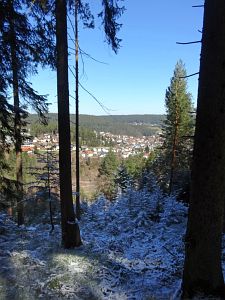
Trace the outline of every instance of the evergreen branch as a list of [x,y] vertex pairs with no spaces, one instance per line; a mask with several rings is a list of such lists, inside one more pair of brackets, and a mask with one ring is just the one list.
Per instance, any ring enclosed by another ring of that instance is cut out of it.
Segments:
[[115,3],[113,2],[115,1],[102,0],[103,9],[98,15],[102,20],[102,24],[104,27],[105,34],[106,38],[106,40],[116,54],[117,54],[118,50],[120,47],[120,42],[122,41],[121,39],[117,37],[117,34],[120,29],[122,25],[116,21],[124,12],[125,11],[125,7],[124,6],[120,7]]

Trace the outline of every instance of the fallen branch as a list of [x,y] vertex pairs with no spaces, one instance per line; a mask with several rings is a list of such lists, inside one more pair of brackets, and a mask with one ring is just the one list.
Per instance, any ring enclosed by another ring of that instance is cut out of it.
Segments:
[[176,256],[169,250],[164,246],[162,247],[170,254],[174,257],[176,258]]

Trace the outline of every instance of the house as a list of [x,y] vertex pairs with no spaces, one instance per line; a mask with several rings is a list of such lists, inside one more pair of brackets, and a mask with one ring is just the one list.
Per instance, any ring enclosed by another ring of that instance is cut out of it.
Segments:
[[34,149],[34,145],[32,144],[25,144],[27,145],[22,145],[21,148],[22,152],[32,152]]

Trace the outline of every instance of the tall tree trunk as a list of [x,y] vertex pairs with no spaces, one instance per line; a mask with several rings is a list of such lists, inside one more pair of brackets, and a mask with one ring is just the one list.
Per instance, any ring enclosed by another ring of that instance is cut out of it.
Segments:
[[75,62],[76,79],[75,77],[76,83],[76,93],[75,97],[76,101],[76,215],[79,220],[80,218],[80,172],[79,151],[79,76],[79,59],[79,54],[78,33],[78,0],[76,0],[75,3],[75,49],[76,53]]
[[22,225],[24,223],[24,219],[23,196],[23,182],[22,159],[22,151],[21,147],[22,143],[21,130],[20,107],[19,94],[18,66],[16,51],[16,36],[14,24],[14,12],[13,1],[10,2],[11,7],[10,12],[10,35],[11,41],[10,45],[11,55],[11,61],[13,77],[12,85],[13,85],[14,110],[14,133],[15,141],[16,163],[16,178],[17,200],[17,219],[18,225]]
[[205,294],[211,294],[220,296],[224,299],[225,298],[223,277],[221,263],[221,242],[224,208],[225,186],[225,37],[225,0],[219,0],[215,1],[205,0],[205,7],[201,58],[198,97],[198,102],[193,167],[191,185],[191,195],[186,240],[186,252],[183,277],[183,298],[192,298],[197,292],[201,291]]
[[79,227],[75,219],[72,195],[71,165],[71,153],[70,130],[69,101],[68,67],[68,53],[67,30],[67,13],[66,0],[56,0],[56,38],[57,60],[57,80],[58,102],[58,120],[59,142],[59,168],[61,209],[62,242],[65,248],[70,248],[80,246],[81,243]]

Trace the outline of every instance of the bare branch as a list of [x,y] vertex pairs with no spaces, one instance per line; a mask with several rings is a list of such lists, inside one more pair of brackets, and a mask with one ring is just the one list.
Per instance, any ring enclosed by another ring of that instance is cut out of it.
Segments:
[[86,56],[95,61],[96,62],[107,65],[110,65],[108,63],[101,61],[98,60],[93,57],[89,54],[87,53],[79,47],[80,53],[81,53]]
[[[83,56],[83,55],[80,51],[80,55],[82,63],[82,76],[86,76],[87,78],[87,74],[85,72],[85,66]],[[79,45],[78,44],[78,46],[79,46]],[[75,67],[74,66],[74,68],[75,68]]]
[[75,49],[69,46],[68,45],[68,49],[69,49],[73,51],[74,51],[75,54]]
[[76,99],[73,95],[69,94],[69,95],[72,99],[76,100]]
[[73,24],[69,15],[68,13],[67,15],[68,19],[73,31],[75,37],[75,31],[74,24]]
[[191,75],[181,76],[178,78],[183,79],[194,76],[199,74],[199,72],[195,72],[197,73],[189,74]]
[[200,8],[205,6],[203,5],[194,5],[191,7],[196,8]]
[[79,82],[79,84],[83,90],[87,92],[100,106],[105,112],[106,114],[110,115],[110,111],[112,111],[112,109],[110,109],[103,105],[94,95],[90,92]]
[[[106,114],[110,115],[110,111],[111,111],[113,110],[108,108],[100,102],[94,95],[90,92],[79,82],[80,87],[90,95],[99,105],[105,112]],[[72,74],[74,77],[74,78],[76,77],[74,72],[73,71],[69,65],[69,69]],[[70,95],[71,98],[75,99],[74,96]]]
[[68,30],[69,41],[70,39],[75,45],[75,40],[70,34]]
[[[79,50],[81,55],[84,55],[96,62],[100,63],[101,64],[109,65],[108,63],[101,61],[95,58],[80,48],[80,47],[79,45]],[[75,49],[69,46],[68,45],[68,49],[69,49],[75,52]],[[69,38],[73,41],[75,41],[71,39],[73,38]]]
[[168,253],[174,257],[176,257],[171,251],[164,246],[163,247]]
[[70,71],[74,77],[75,79],[76,77],[76,75],[75,74],[69,65],[68,66],[68,67]]
[[191,44],[201,43],[202,42],[200,39],[199,41],[185,42],[176,42],[176,44],[184,45]]

